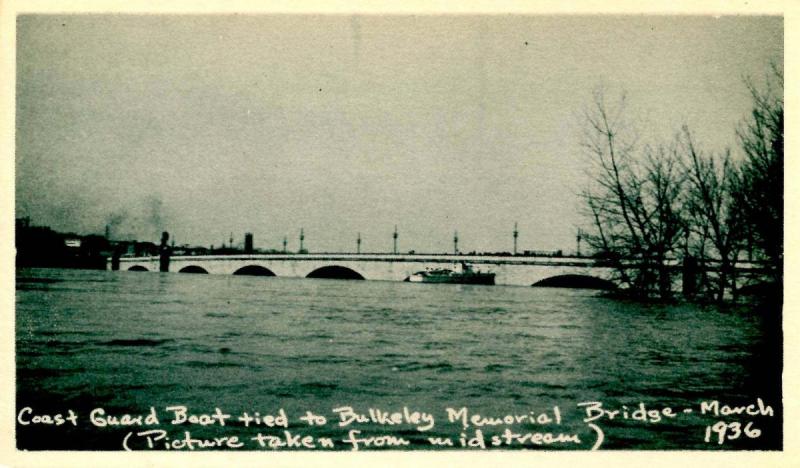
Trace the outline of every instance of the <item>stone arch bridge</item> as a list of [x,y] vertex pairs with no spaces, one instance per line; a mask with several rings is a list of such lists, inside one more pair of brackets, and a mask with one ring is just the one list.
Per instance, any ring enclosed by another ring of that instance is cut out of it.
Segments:
[[[259,254],[251,255],[195,256],[174,256],[169,259],[168,271],[185,273],[240,274],[302,278],[308,277],[403,281],[416,272],[436,268],[451,268],[456,262],[466,262],[476,270],[495,272],[495,284],[527,286],[536,285],[559,285],[570,282],[572,286],[608,288],[614,287],[614,269],[600,264],[594,259],[582,257],[482,256],[461,255],[383,254]],[[160,268],[160,257],[119,258],[119,270],[159,272]],[[109,260],[109,270],[113,266]]]

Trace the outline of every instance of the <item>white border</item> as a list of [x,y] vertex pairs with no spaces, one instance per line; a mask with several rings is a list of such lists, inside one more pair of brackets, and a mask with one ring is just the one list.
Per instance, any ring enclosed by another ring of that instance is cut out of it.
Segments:
[[[797,422],[800,414],[797,397],[798,327],[797,267],[795,263],[798,189],[793,176],[800,174],[799,162],[792,156],[798,154],[797,122],[798,96],[797,26],[800,3],[791,0],[731,1],[718,0],[640,1],[480,1],[267,1],[224,0],[120,1],[86,0],[80,1],[0,0],[0,149],[0,259],[0,381],[0,463],[12,466],[117,466],[217,466],[230,463],[279,467],[288,466],[341,466],[345,465],[388,466],[462,466],[466,465],[525,466],[593,465],[662,467],[681,464],[734,467],[769,466],[797,466],[800,441]],[[21,13],[92,13],[209,13],[445,14],[736,14],[751,15],[784,14],[785,64],[786,149],[785,265],[784,350],[784,452],[665,452],[643,451],[609,452],[410,452],[328,453],[298,452],[196,453],[46,452],[17,452],[14,447],[14,280],[13,219],[14,206],[15,16]]]

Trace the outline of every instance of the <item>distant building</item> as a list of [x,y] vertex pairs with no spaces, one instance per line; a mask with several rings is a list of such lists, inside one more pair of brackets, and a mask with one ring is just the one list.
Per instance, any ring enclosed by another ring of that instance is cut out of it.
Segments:
[[74,233],[61,233],[44,226],[33,226],[29,217],[16,219],[15,243],[16,251],[16,267],[48,267],[106,269],[106,258],[112,254],[111,246],[105,237],[96,235],[81,235]]

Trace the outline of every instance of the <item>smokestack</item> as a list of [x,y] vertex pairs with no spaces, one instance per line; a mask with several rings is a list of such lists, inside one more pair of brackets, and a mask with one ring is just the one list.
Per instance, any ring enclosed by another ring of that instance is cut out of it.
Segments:
[[254,249],[253,246],[253,234],[248,232],[249,233],[245,233],[245,237],[244,248],[246,254],[252,254]]
[[159,270],[162,272],[169,272],[170,255],[171,255],[170,249],[167,245],[169,239],[169,235],[167,231],[162,232],[159,260],[160,267]]

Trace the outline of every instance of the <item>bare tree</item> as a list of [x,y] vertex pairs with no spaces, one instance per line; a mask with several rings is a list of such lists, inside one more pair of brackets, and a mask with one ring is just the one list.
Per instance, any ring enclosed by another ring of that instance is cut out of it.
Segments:
[[670,148],[646,146],[637,152],[636,142],[623,119],[624,95],[614,107],[608,106],[602,91],[595,91],[592,109],[586,112],[587,129],[583,144],[592,162],[592,186],[585,190],[583,195],[594,230],[586,236],[588,244],[616,268],[620,281],[634,293],[649,294],[655,291],[662,297],[670,296],[671,289],[671,273],[668,262],[679,246],[685,227],[681,207],[684,178],[678,169],[677,158],[678,154],[674,146]]
[[660,146],[654,150],[645,148],[646,162],[644,173],[646,178],[643,189],[645,197],[639,205],[643,208],[641,224],[650,254],[658,271],[659,291],[662,298],[670,294],[671,288],[671,270],[668,263],[678,250],[686,229],[685,215],[683,205],[686,178],[680,167],[676,145],[667,148]]
[[587,204],[595,230],[586,233],[586,241],[593,250],[612,264],[616,268],[621,283],[632,290],[635,286],[634,282],[622,264],[622,259],[639,253],[641,242],[633,226],[628,207],[628,196],[624,190],[630,155],[634,145],[619,138],[620,126],[619,119],[624,108],[624,95],[617,104],[616,115],[609,115],[603,91],[598,90],[594,93],[593,107],[586,111],[585,116],[587,127],[582,145],[589,154],[592,167],[593,186],[584,191],[583,196]]
[[752,241],[752,247],[757,255],[769,261],[775,282],[782,283],[783,253],[783,177],[784,157],[783,72],[774,64],[771,74],[768,78],[764,90],[759,90],[750,79],[746,82],[754,104],[751,115],[742,123],[737,131],[738,139],[746,157],[740,169],[736,193],[738,205],[745,221],[746,233]]
[[595,91],[592,105],[585,115],[587,125],[583,145],[591,160],[591,185],[582,194],[593,229],[583,235],[590,247],[617,269],[620,282],[635,293],[669,295],[671,288],[671,262],[680,257],[697,257],[701,263],[702,288],[721,301],[729,290],[736,297],[736,265],[743,250],[769,261],[776,283],[782,283],[783,248],[783,74],[775,66],[763,92],[748,81],[754,109],[736,132],[745,157],[743,162],[734,162],[728,150],[720,154],[702,153],[686,125],[671,145],[639,146],[623,118],[625,99],[609,107],[602,91]]
[[686,201],[687,213],[690,220],[689,227],[694,241],[690,252],[701,259],[708,266],[711,261],[719,261],[718,268],[714,268],[717,280],[712,292],[718,301],[722,301],[728,287],[736,295],[735,266],[740,252],[743,239],[743,220],[740,210],[736,204],[735,190],[737,185],[737,171],[731,160],[729,151],[718,157],[703,154],[697,147],[688,128],[684,125],[681,136],[681,142],[686,158],[682,161],[689,180],[689,189]]

